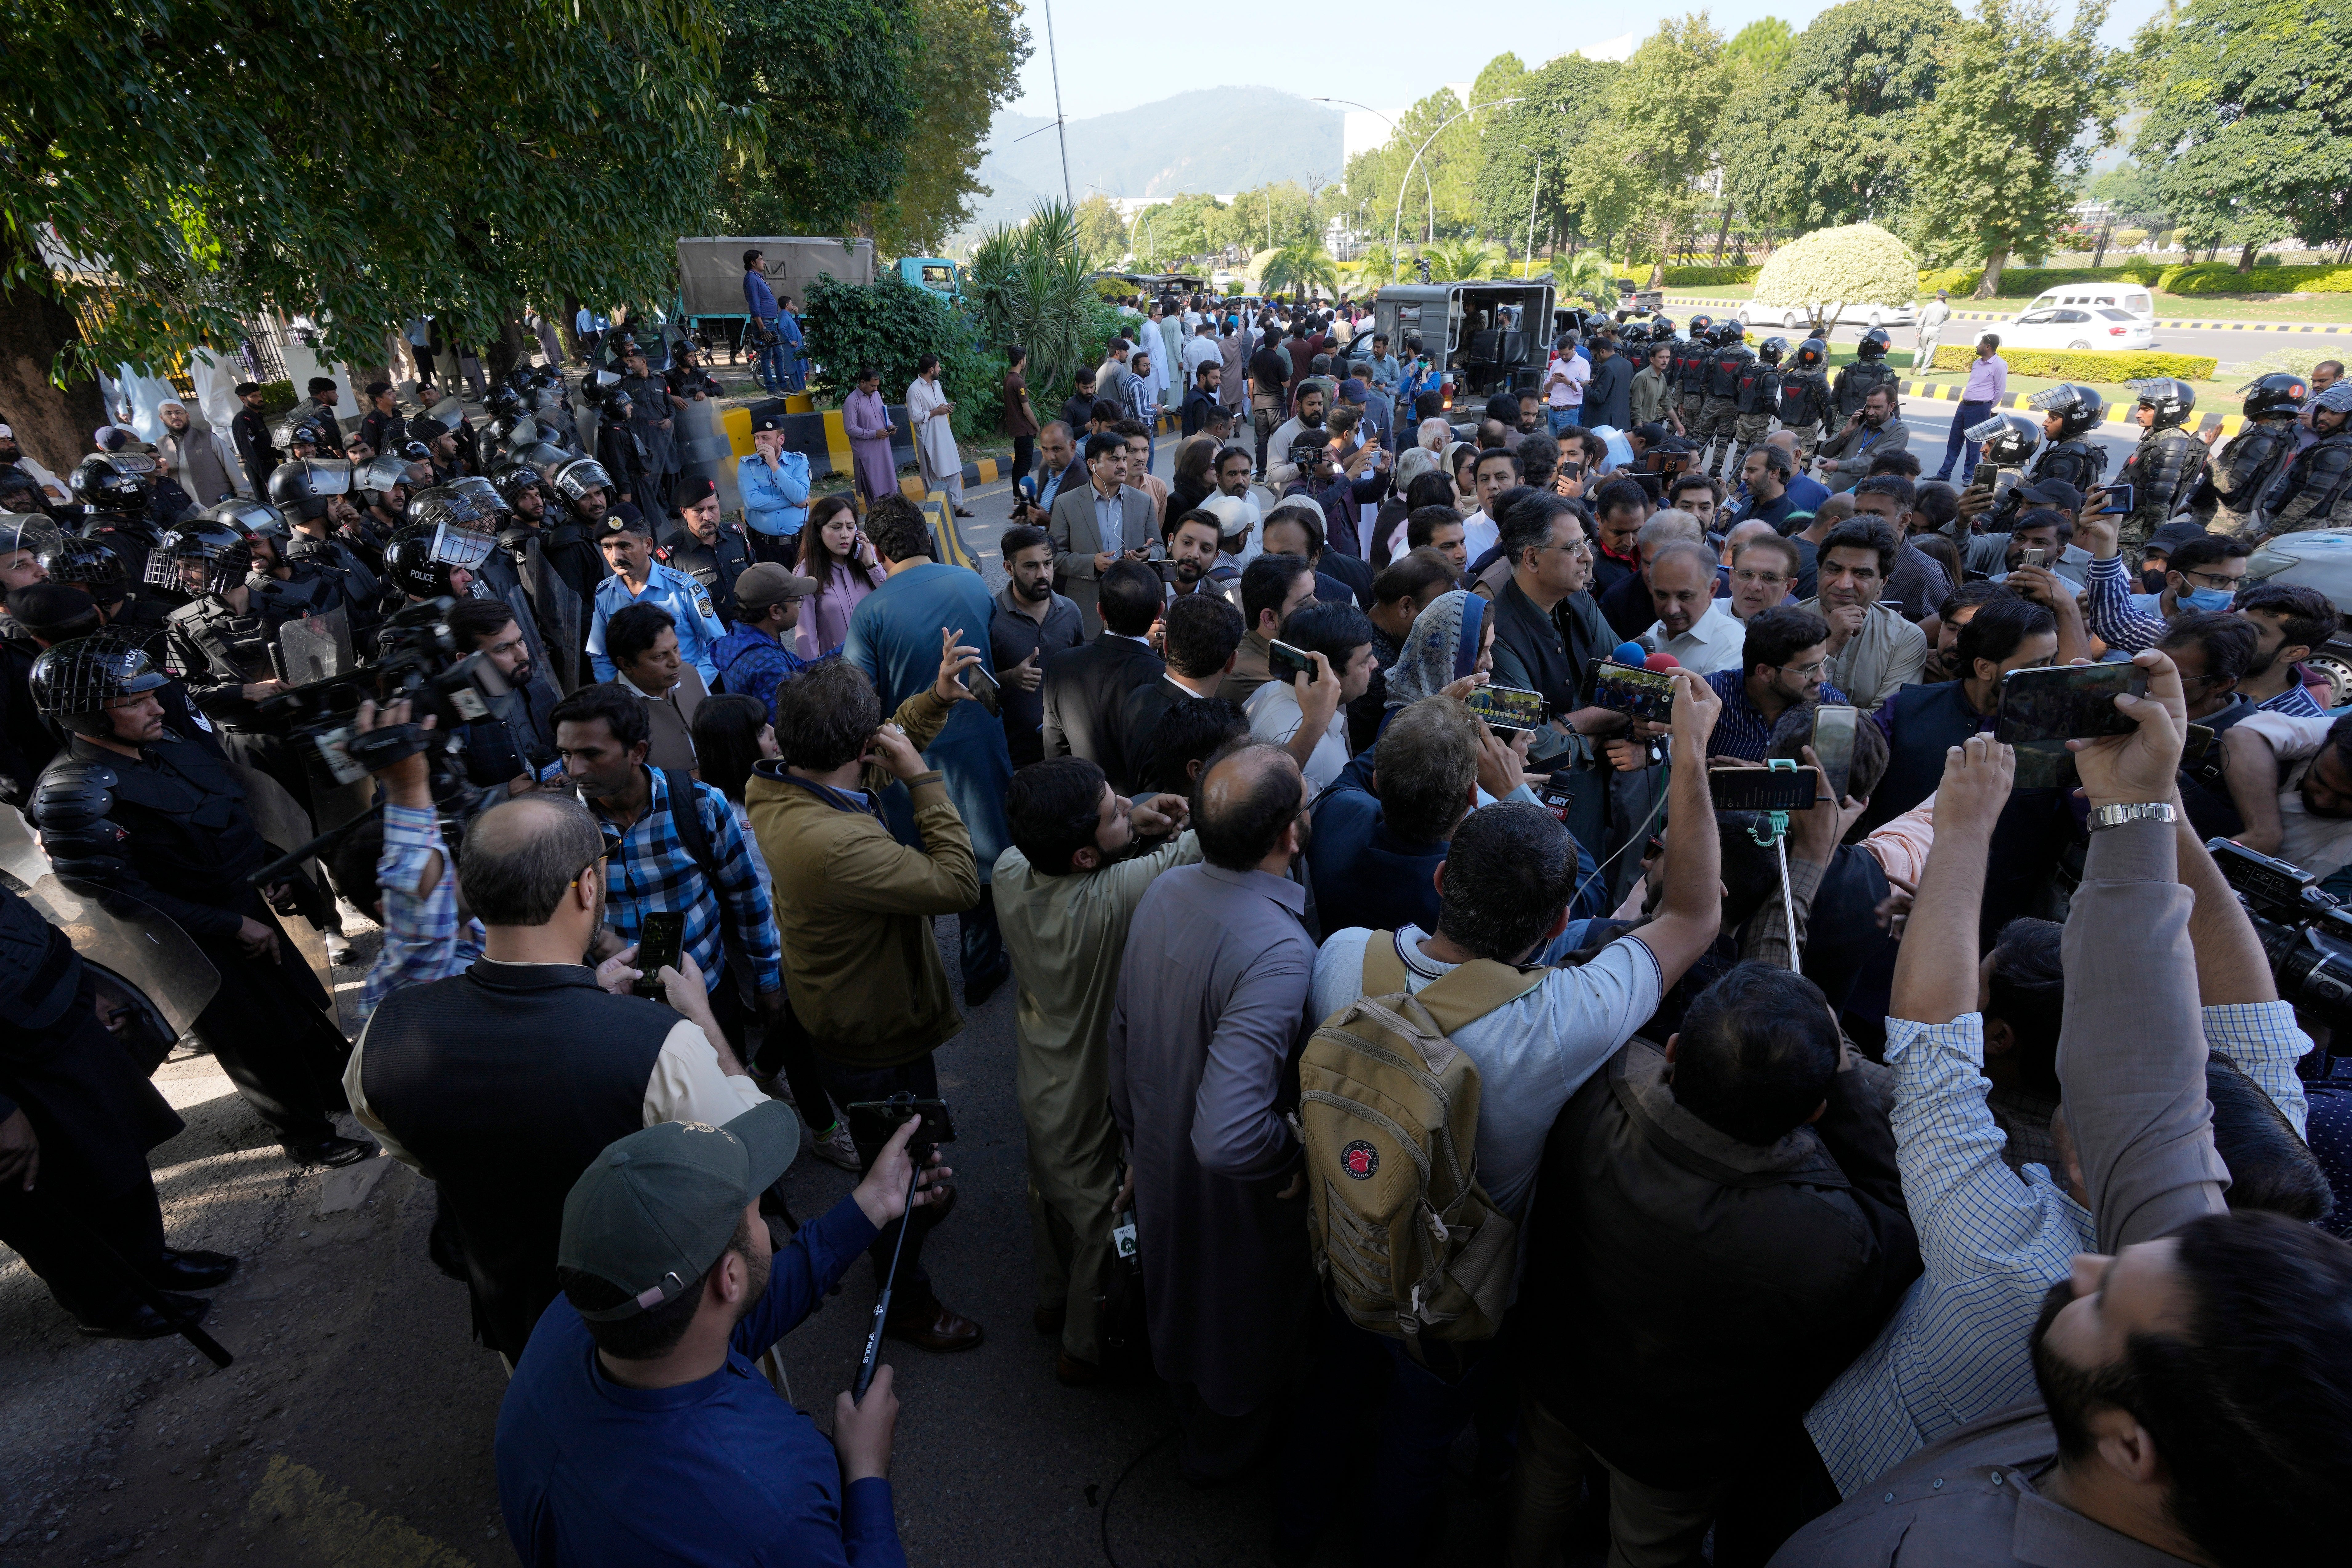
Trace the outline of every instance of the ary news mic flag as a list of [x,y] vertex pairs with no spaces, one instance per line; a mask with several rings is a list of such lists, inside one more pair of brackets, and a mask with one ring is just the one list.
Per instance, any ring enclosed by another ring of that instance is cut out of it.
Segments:
[[1621,665],[1638,667],[1643,665],[1646,656],[1646,650],[1638,643],[1628,641],[1620,644],[1610,656],[1612,661]]

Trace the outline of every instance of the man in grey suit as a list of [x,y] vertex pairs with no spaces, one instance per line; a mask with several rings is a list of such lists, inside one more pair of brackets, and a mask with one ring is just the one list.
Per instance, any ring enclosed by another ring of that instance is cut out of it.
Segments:
[[1085,634],[1090,638],[1099,634],[1103,625],[1098,611],[1099,576],[1120,557],[1147,559],[1154,535],[1151,501],[1146,492],[1125,486],[1126,445],[1118,435],[1103,431],[1088,437],[1083,453],[1089,482],[1084,489],[1066,489],[1056,497],[1049,516],[1048,531],[1054,543],[1055,587],[1079,605]]

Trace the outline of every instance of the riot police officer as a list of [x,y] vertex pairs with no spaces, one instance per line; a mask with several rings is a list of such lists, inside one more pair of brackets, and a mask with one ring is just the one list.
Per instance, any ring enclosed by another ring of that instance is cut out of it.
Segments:
[[1746,327],[1735,321],[1726,321],[1711,330],[1706,360],[1701,424],[1693,430],[1693,438],[1700,444],[1702,470],[1713,474],[1736,440],[1740,379],[1756,356],[1745,343]]
[[1781,362],[1789,348],[1786,339],[1776,335],[1768,339],[1740,370],[1735,397],[1736,418],[1734,429],[1735,441],[1727,471],[1733,476],[1740,474],[1747,452],[1769,432],[1779,407],[1783,372]]
[[353,488],[364,506],[362,520],[386,541],[404,524],[406,509],[412,491],[411,481],[412,465],[409,459],[397,454],[379,455],[354,471]]
[[59,879],[77,890],[136,899],[178,923],[220,973],[220,987],[194,1026],[249,1106],[272,1128],[289,1158],[306,1165],[343,1165],[372,1156],[374,1144],[338,1134],[329,1116],[348,1109],[340,1080],[350,1047],[327,1017],[328,996],[263,897],[246,879],[273,858],[245,803],[246,787],[219,758],[167,728],[155,691],[163,682],[142,652],[102,635],[59,644],[42,654],[30,680],[36,704],[71,735],[66,748],[40,776],[31,813]]
[[69,489],[86,510],[82,535],[111,551],[121,563],[126,576],[134,582],[144,579],[149,553],[161,538],[161,531],[147,514],[153,488],[154,459],[142,454],[100,453],[86,457],[70,476]]
[[1883,328],[1871,328],[1857,343],[1857,361],[1840,371],[1832,389],[1831,403],[1834,414],[1841,422],[1860,412],[1870,393],[1884,387],[1892,398],[1899,395],[1899,379],[1884,361],[1892,342]]
[[537,669],[562,696],[576,686],[587,617],[586,603],[555,568],[550,524],[556,521],[548,498],[550,487],[530,462],[511,458],[494,469],[488,479],[506,508],[496,547],[511,564],[538,630]]
[[421,478],[425,485],[445,485],[470,472],[462,458],[456,430],[440,418],[430,413],[415,416],[408,423],[409,437],[425,447],[428,473]]
[[438,529],[431,523],[415,523],[397,532],[386,548],[387,582],[403,596],[404,603],[410,605],[442,598],[463,600],[475,596],[475,579],[471,568],[444,558],[436,549]]
[[2138,395],[2135,416],[2145,434],[2118,473],[2117,481],[2133,486],[2133,506],[2119,527],[2119,542],[2126,563],[2137,568],[2139,550],[2153,531],[2168,521],[2200,484],[2208,457],[2206,445],[2185,426],[2196,405],[2193,389],[2179,379],[2160,377],[2134,380],[2126,384]]
[[1797,346],[1793,358],[1782,368],[1774,412],[1782,427],[1797,436],[1800,467],[1810,461],[1831,403],[1831,392],[1825,371],[1827,345],[1820,337],[1809,337]]
[[600,463],[591,458],[577,458],[563,464],[550,481],[563,515],[542,533],[542,547],[551,568],[578,597],[579,657],[574,665],[577,681],[593,682],[592,665],[585,653],[586,637],[593,620],[595,592],[610,570],[595,540],[602,534],[614,500],[612,481]]
[[110,627],[140,645],[159,664],[164,645],[164,633],[173,605],[162,601],[153,591],[135,591],[116,553],[92,541],[69,535],[55,540],[38,556],[49,580],[79,586],[88,595]]
[[1671,363],[1679,399],[1679,408],[1685,430],[1693,441],[1701,441],[1702,412],[1705,404],[1713,321],[1704,313],[1693,315],[1685,337],[1675,343],[1675,354]]
[[754,560],[741,526],[723,520],[715,483],[708,478],[691,477],[680,480],[678,500],[682,523],[656,552],[656,559],[688,574],[702,586],[721,618],[731,626],[735,618],[734,581]]
[[2105,403],[2095,389],[2078,384],[2066,384],[2032,395],[2028,405],[2044,415],[2043,428],[2046,442],[2026,476],[2033,482],[2054,479],[2086,495],[2100,485],[2106,464],[2106,452],[2084,438],[2104,422]]
[[284,738],[263,726],[259,704],[282,689],[270,656],[280,626],[304,614],[311,602],[290,592],[257,595],[248,578],[255,560],[250,540],[237,529],[217,521],[198,521],[173,531],[156,551],[150,581],[168,576],[190,595],[190,602],[173,612],[166,622],[163,668],[183,684],[202,712],[214,723],[230,757],[269,774],[307,807],[311,792],[305,764]]
[[2300,437],[2298,422],[2308,395],[2308,380],[2292,373],[2272,373],[2260,378],[2246,389],[2242,405],[2242,427],[2212,456],[2191,508],[2210,532],[2235,533],[2244,530],[2268,490],[2278,482],[2296,455]]
[[383,588],[381,581],[352,543],[336,534],[341,524],[358,518],[348,499],[353,478],[352,466],[342,459],[295,459],[281,465],[269,478],[268,500],[285,517],[293,532],[283,552],[289,560],[309,560],[342,575],[347,602],[352,611],[354,646],[360,646],[373,630]]
[[626,372],[618,388],[628,396],[632,410],[630,424],[643,456],[641,484],[632,488],[632,500],[656,523],[667,517],[675,479],[681,467],[675,438],[676,420],[671,392],[663,377],[650,372],[646,351],[633,342],[625,349]]
[[2264,500],[2249,539],[2327,528],[2352,527],[2352,382],[2336,381],[2311,399],[2312,428],[2317,439],[2296,455],[2283,479]]
[[595,456],[609,477],[613,500],[644,505],[648,501],[647,450],[636,426],[634,400],[620,386],[605,393],[600,404]]

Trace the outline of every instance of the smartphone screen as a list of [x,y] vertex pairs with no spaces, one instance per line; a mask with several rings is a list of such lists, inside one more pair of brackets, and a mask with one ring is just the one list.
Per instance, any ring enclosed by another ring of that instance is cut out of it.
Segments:
[[1543,723],[1545,704],[1541,693],[1517,689],[1489,686],[1473,689],[1467,702],[1472,712],[1498,731],[1533,731]]
[[2021,552],[2021,566],[2037,568],[2042,565],[2045,554],[2042,548],[2027,547]]
[[1001,686],[985,668],[974,664],[963,673],[964,683],[982,710],[992,717],[1001,715]]
[[1671,677],[1665,672],[1603,661],[1595,668],[1595,700],[1599,705],[1657,722],[1671,721],[1674,689]]
[[1809,767],[1792,771],[1748,767],[1711,769],[1707,775],[1713,806],[1718,811],[1774,812],[1811,811],[1815,806],[1821,788],[1818,773]]
[[1826,793],[1837,801],[1847,799],[1859,711],[1856,707],[1830,705],[1816,709],[1811,745],[1816,758],[1826,775]]
[[1664,479],[1659,473],[1645,471],[1634,471],[1629,476],[1643,488],[1650,501],[1654,505],[1662,501],[1664,494]]
[[2137,728],[2132,720],[2115,707],[2114,698],[2120,694],[2144,695],[2147,673],[2128,662],[2011,670],[2001,679],[1996,738],[2012,745],[2061,742],[2066,740],[2127,733]]
[[1279,641],[1270,641],[1268,658],[1269,670],[1272,677],[1286,685],[1291,684],[1297,676],[1305,675],[1312,683],[1316,673],[1312,658],[1301,650]]
[[2100,515],[2128,515],[2135,508],[2134,486],[2128,483],[2120,483],[2107,486],[2105,499]]
[[650,911],[643,918],[633,967],[638,969],[641,977],[633,984],[634,994],[658,999],[664,993],[658,975],[662,967],[677,968],[680,958],[686,917],[683,911]]

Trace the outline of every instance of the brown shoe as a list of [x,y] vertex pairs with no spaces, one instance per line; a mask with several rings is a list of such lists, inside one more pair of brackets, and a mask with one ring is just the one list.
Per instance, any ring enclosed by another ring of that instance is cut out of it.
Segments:
[[1040,1305],[1033,1311],[1033,1326],[1038,1333],[1049,1336],[1059,1335],[1063,1331],[1066,1319],[1066,1305]]
[[982,1344],[984,1335],[981,1325],[950,1310],[934,1298],[927,1302],[911,1303],[892,1312],[885,1321],[885,1334],[891,1338],[902,1340],[936,1353],[969,1350]]
[[1058,1381],[1066,1386],[1076,1387],[1089,1387],[1099,1382],[1101,1373],[1097,1366],[1075,1357],[1065,1351],[1059,1354],[1055,1373]]

